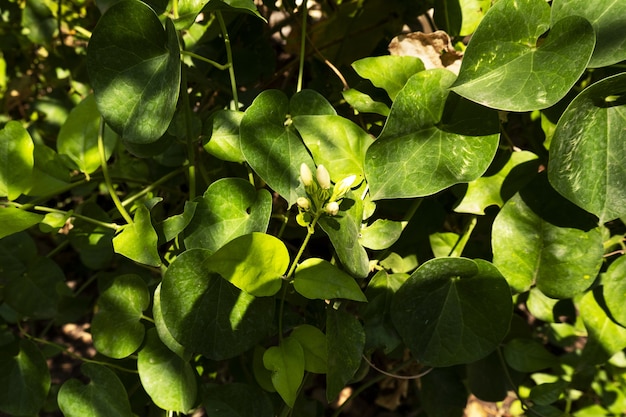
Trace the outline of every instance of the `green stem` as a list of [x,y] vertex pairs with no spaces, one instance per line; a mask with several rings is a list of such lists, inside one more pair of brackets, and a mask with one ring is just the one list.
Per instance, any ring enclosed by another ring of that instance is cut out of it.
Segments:
[[130,204],[134,201],[144,196],[152,191],[164,182],[169,180],[184,171],[188,169],[189,165],[185,164],[179,168],[167,174],[143,189],[138,193],[133,195],[122,201],[122,205],[126,206]]
[[287,274],[284,278],[289,281],[294,273],[298,263],[310,239],[314,232],[314,229],[319,219],[323,213],[321,209],[316,214],[310,225],[307,228],[307,234],[304,239],[298,252],[295,257]]
[[189,200],[193,200],[195,198],[196,188],[196,174],[195,170],[196,166],[196,143],[193,137],[192,122],[192,115],[187,88],[187,74],[185,66],[181,63],[182,68],[181,75],[181,102],[183,106],[185,121],[187,148],[189,163],[188,171],[189,181]]
[[[69,212],[44,206],[34,206],[29,208],[36,210],[44,212],[61,214],[68,217],[72,217],[77,218],[86,222],[107,228],[112,229],[117,231],[121,227],[114,223],[108,223],[95,219],[71,212]],[[22,205],[18,203],[12,202],[5,203],[20,209],[24,209],[26,205]]]
[[182,50],[180,51],[182,55],[187,55],[198,60],[205,62],[211,65],[220,70],[225,70],[229,68],[231,66],[230,63],[225,64],[221,64],[208,58],[202,56],[186,50]]
[[472,216],[470,221],[466,227],[462,236],[461,235],[451,250],[448,256],[451,257],[460,257],[477,223],[477,216]]
[[225,22],[222,15],[221,11],[217,10],[216,15],[224,38],[224,42],[228,61],[227,67],[229,72],[232,93],[233,99],[233,103],[230,108],[233,110],[239,110],[239,105],[238,96],[236,82],[234,70],[232,53],[229,36]]
[[104,129],[104,121],[101,117],[98,138],[98,148],[100,156],[102,173],[105,184],[114,203],[117,209],[122,216],[128,224],[133,224],[133,219],[121,203],[112,185],[108,170],[107,161],[106,155],[104,147],[103,133]]
[[308,13],[307,4],[307,0],[303,0],[302,5],[302,27],[300,51],[299,71],[298,73],[297,90],[295,91],[299,92],[302,90],[303,80],[304,65],[306,49],[306,39],[307,21]]

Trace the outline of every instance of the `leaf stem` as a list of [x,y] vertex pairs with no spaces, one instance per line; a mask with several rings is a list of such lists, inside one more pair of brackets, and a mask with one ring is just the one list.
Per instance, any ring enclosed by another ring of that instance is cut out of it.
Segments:
[[233,100],[231,107],[232,110],[239,110],[239,105],[237,89],[235,76],[233,63],[233,59],[229,36],[225,22],[222,13],[218,10],[216,14],[224,39],[224,41],[227,57],[228,62],[227,66],[229,73],[231,85]]
[[473,215],[469,223],[465,228],[463,235],[459,237],[455,244],[448,255],[448,257],[460,257],[477,223],[477,216]]
[[319,219],[324,212],[320,209],[316,214],[312,221],[310,225],[307,226],[307,234],[304,239],[297,254],[296,255],[286,276],[285,275],[285,279],[289,281],[294,273],[298,263],[311,237],[314,233],[314,229]]
[[302,0],[302,27],[300,51],[299,69],[298,74],[297,87],[296,92],[300,92],[302,90],[303,80],[304,65],[306,49],[306,37],[307,23],[308,13],[307,4],[307,0]]
[[163,183],[169,180],[189,168],[190,164],[185,164],[177,169],[165,175],[159,179],[148,186],[144,188],[136,194],[133,195],[122,201],[122,205],[126,206],[147,194]]
[[101,162],[101,166],[104,182],[117,209],[128,224],[133,224],[133,219],[121,203],[114,189],[109,175],[106,155],[105,153],[103,136],[104,132],[104,121],[101,116],[98,137],[98,148]]
[[[116,231],[121,227],[115,223],[108,223],[95,219],[75,213],[47,207],[45,206],[32,206],[31,209],[44,212],[52,213],[61,214],[68,217],[73,217],[84,221],[93,224],[107,228],[112,229]],[[22,210],[26,205],[22,205],[18,203],[12,202],[4,203],[13,206]]]
[[186,55],[199,60],[207,63],[211,65],[220,70],[225,70],[229,68],[230,67],[229,63],[225,64],[221,64],[208,58],[202,56],[187,50],[182,50],[180,51],[182,55]]

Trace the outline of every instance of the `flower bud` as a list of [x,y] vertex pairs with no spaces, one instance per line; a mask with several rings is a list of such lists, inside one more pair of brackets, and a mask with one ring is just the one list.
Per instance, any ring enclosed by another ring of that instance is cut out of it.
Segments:
[[312,173],[309,167],[304,163],[302,163],[300,167],[300,178],[302,182],[305,187],[309,187],[313,184],[313,180]]
[[318,165],[316,175],[318,184],[319,184],[322,189],[330,189],[331,185],[330,175],[326,168],[322,165]]
[[299,207],[304,210],[309,210],[311,205],[309,199],[305,197],[298,197],[296,202]]
[[334,216],[338,213],[339,209],[339,204],[336,202],[335,201],[328,203],[325,207],[325,211],[328,215],[333,216]]
[[335,186],[330,200],[333,201],[340,200],[352,186],[356,179],[356,175],[352,175],[345,178],[337,184]]

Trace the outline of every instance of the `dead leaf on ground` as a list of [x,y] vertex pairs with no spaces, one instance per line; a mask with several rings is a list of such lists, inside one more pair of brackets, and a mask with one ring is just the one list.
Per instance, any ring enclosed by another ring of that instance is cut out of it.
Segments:
[[463,53],[454,49],[449,36],[445,31],[436,31],[428,34],[421,32],[414,32],[400,35],[394,38],[390,43],[388,48],[391,55],[408,56],[415,56],[421,59],[426,69],[439,68],[445,68],[457,74],[458,74],[461,64]]

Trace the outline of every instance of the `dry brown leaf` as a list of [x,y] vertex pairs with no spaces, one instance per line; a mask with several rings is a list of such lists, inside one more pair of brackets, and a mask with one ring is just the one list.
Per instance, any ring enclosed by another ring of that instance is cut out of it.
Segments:
[[460,68],[463,53],[455,50],[451,43],[451,39],[447,33],[443,31],[436,31],[432,33],[414,32],[400,35],[391,40],[388,48],[391,55],[410,56],[415,56],[421,59],[426,69],[439,68],[445,68],[457,74]]

